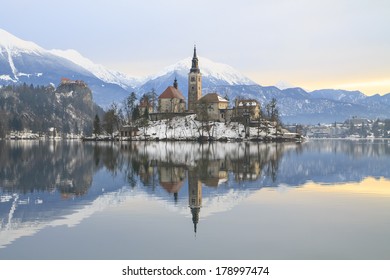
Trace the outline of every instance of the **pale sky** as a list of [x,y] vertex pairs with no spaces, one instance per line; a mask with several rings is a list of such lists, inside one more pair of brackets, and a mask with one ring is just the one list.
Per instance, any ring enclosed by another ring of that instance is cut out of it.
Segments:
[[359,90],[369,95],[390,93],[390,0],[328,0],[324,1],[308,0],[243,0],[239,1],[225,0],[140,0],[69,0],[65,1],[49,0],[12,0],[1,3],[0,27],[20,38],[32,41],[47,49],[74,49],[98,64],[136,76],[153,75],[163,68],[191,55],[195,42],[199,55],[221,63],[229,64],[256,82],[264,86],[276,84],[280,81],[309,90],[328,88]]

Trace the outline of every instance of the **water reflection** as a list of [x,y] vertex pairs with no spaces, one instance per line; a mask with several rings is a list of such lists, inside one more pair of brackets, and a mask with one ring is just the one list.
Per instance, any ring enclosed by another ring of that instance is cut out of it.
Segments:
[[282,186],[299,187],[311,182],[329,185],[351,182],[359,182],[368,177],[389,179],[390,147],[388,141],[317,141],[300,144],[290,143],[211,143],[166,142],[101,143],[12,141],[0,143],[0,249],[21,236],[32,234],[49,225],[74,225],[98,211],[109,205],[120,203],[128,197],[143,195],[162,201],[192,220],[194,233],[198,232],[202,219],[212,214],[229,210],[255,192],[263,188],[273,188]]

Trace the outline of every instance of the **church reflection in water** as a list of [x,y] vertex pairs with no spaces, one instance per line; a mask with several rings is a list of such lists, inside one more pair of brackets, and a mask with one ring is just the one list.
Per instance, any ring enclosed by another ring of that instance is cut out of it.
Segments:
[[[150,144],[137,143],[137,145],[122,145],[123,154],[131,155],[132,169],[130,173],[134,175],[138,174],[143,186],[148,186],[153,192],[159,186],[172,196],[175,206],[181,198],[188,197],[188,205],[191,214],[195,235],[197,231],[201,213],[203,193],[203,188],[207,189],[207,196],[211,192],[223,194],[239,186],[244,190],[248,188],[257,189],[261,188],[262,184],[257,184],[245,186],[239,184],[245,182],[256,182],[263,173],[267,179],[275,180],[279,161],[286,149],[297,149],[297,144],[287,145],[249,143],[235,144],[208,143],[204,144],[192,143],[158,143]],[[134,177],[129,180],[134,182]]]

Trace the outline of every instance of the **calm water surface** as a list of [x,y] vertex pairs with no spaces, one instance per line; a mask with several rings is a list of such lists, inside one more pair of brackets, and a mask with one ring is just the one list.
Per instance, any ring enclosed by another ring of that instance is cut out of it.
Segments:
[[0,259],[390,259],[390,142],[383,140],[365,141],[329,140],[325,141],[311,141],[300,144],[217,143],[207,144],[175,142],[137,143],[91,143],[67,142],[0,141]]

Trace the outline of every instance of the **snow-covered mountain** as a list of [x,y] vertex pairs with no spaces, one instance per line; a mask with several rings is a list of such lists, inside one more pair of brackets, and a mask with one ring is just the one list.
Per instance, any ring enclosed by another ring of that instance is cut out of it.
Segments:
[[55,50],[51,51],[43,48],[32,42],[22,40],[4,30],[0,29],[0,84],[19,83],[24,83],[38,85],[58,84],[64,77],[76,80],[84,80],[89,86],[93,92],[94,101],[103,107],[115,100],[120,100],[127,96],[129,91],[139,83],[137,79],[118,72],[109,70],[100,65],[95,64],[78,53],[72,50],[64,51]]
[[125,89],[131,89],[137,86],[140,86],[144,80],[143,78],[132,77],[124,73],[112,70],[106,68],[102,65],[96,64],[87,58],[83,56],[77,51],[72,49],[66,50],[61,50],[55,49],[50,51],[50,53],[64,58],[69,60],[78,65],[88,70],[98,78],[107,83],[117,84],[118,85]]
[[[198,56],[200,66],[202,75],[202,84],[203,92],[207,93],[214,90],[218,86],[250,85],[255,85],[257,84],[229,65],[218,63],[206,58]],[[158,93],[164,91],[168,85],[172,85],[175,78],[178,79],[179,87],[185,97],[188,95],[188,75],[191,65],[192,57],[188,57],[182,60],[181,60],[176,63],[165,68],[158,73],[150,77],[143,85],[137,89],[140,94],[151,91],[152,88]]]
[[[34,43],[22,40],[0,28],[0,84],[24,83],[39,85],[58,84],[63,77],[85,81],[93,92],[93,98],[96,103],[104,108],[114,101],[121,102],[133,90],[139,97],[153,89],[158,96],[177,78],[179,87],[186,98],[188,93],[188,75],[192,58],[188,57],[164,69],[160,72],[146,78],[136,78],[104,67],[93,62],[74,50],[46,50]],[[326,89],[308,92],[299,87],[287,89],[285,84],[276,86],[264,87],[255,83],[229,65],[214,62],[204,57],[198,57],[202,80],[203,94],[214,92],[227,97],[233,105],[234,98],[249,98],[259,100],[263,107],[273,98],[277,99],[280,114],[284,123],[312,123],[342,121],[353,116],[372,118],[390,118],[390,94],[382,96],[367,96],[359,91],[353,91]]]

